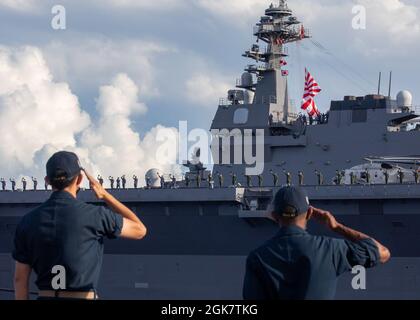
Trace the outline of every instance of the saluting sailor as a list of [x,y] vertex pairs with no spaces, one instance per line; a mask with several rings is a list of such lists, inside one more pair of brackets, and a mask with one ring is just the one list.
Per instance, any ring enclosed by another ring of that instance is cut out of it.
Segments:
[[299,171],[298,174],[299,185],[302,186],[304,185],[304,175],[303,171]]
[[109,178],[111,189],[114,189],[114,184],[115,180],[111,175]]
[[36,192],[37,188],[37,184],[38,184],[37,178],[33,177],[31,177],[33,184],[33,188]]
[[160,175],[158,172],[157,175],[160,179],[160,184],[162,189],[166,188],[165,187],[165,180],[164,175]]
[[398,171],[398,176],[400,184],[403,184],[404,182],[404,173],[400,168]]
[[10,178],[10,180],[12,187],[12,191],[15,191],[16,187],[16,182],[14,178]]
[[413,172],[415,180],[415,184],[418,184],[419,182],[420,177],[420,173],[419,170],[414,170]]
[[272,170],[270,170],[270,172],[273,177],[274,188],[275,187],[277,187],[278,186],[279,178],[278,174],[276,173]]
[[224,178],[222,174],[218,172],[217,175],[218,175],[219,185],[220,188],[223,188],[224,182]]
[[385,180],[385,184],[388,185],[389,183],[389,171],[385,169],[383,172],[384,174]]
[[318,179],[318,185],[320,185],[320,186],[324,184],[324,180],[323,175],[320,171],[316,170],[315,173],[317,175]]
[[102,187],[104,183],[104,180],[101,175],[98,175],[97,180],[98,178],[98,182],[99,182]]
[[286,177],[286,184],[287,186],[291,186],[291,179],[292,181],[291,173],[289,172],[284,171],[284,173]]
[[208,184],[210,189],[214,189],[214,182],[213,175],[210,173],[209,172],[208,179]]

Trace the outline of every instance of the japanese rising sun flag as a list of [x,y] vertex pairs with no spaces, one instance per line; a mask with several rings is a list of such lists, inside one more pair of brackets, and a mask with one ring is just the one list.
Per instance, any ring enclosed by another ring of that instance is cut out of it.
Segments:
[[305,86],[302,104],[302,109],[307,111],[308,115],[312,117],[320,115],[320,113],[317,107],[314,99],[316,95],[318,95],[321,91],[321,87],[320,89],[319,85],[312,76],[306,68],[305,71]]

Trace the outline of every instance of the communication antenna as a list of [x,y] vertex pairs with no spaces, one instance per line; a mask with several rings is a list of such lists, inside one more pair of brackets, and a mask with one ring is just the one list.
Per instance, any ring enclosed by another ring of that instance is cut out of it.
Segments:
[[392,81],[392,71],[390,72],[389,83],[389,90],[388,95],[389,99],[391,97]]
[[378,95],[380,95],[381,85],[382,72],[379,72],[379,76],[378,91]]

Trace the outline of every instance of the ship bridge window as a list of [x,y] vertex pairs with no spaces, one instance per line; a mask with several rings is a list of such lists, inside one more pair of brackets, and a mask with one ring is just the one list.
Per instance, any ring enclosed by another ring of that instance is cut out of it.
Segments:
[[234,114],[234,121],[233,119],[234,124],[246,124],[248,121],[249,113],[248,109],[242,108],[238,109],[237,109]]

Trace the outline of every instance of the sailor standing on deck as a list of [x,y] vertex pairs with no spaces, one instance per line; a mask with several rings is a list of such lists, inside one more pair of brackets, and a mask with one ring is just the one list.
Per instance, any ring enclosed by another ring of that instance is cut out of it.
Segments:
[[370,174],[369,169],[366,169],[365,172],[366,183],[369,184],[371,183],[371,178]]
[[16,182],[14,178],[10,178],[9,180],[10,180],[12,188],[12,191],[15,191],[16,187]]
[[303,186],[304,184],[304,175],[303,171],[299,171],[298,174],[299,186]]
[[262,188],[263,186],[263,175],[259,174],[261,175],[258,175],[258,184],[259,188]]
[[415,181],[415,184],[418,184],[418,182],[419,184],[420,174],[419,170],[414,170],[413,173]]
[[32,179],[33,185],[33,190],[36,191],[37,189],[37,187],[38,183],[37,178],[33,177],[30,179]]
[[97,179],[101,186],[103,186],[104,182],[104,180],[101,175],[98,175]]
[[324,184],[324,179],[323,175],[320,171],[316,170],[315,173],[317,175],[318,179],[318,185],[320,185],[320,186]]
[[283,172],[286,178],[286,184],[287,186],[291,186],[292,180],[291,173],[284,170]]
[[219,188],[223,188],[224,184],[224,178],[222,174],[218,172],[217,174],[218,176],[219,184]]
[[[292,187],[282,188],[276,195],[273,204],[272,218],[281,226],[278,234],[248,256],[243,291],[244,300],[327,300],[334,299],[336,291],[337,281],[340,275],[351,271],[353,267],[360,265],[366,268],[371,268],[381,263],[386,263],[390,258],[390,251],[377,241],[370,237],[360,232],[347,227],[338,222],[331,213],[310,206],[307,194],[303,189]],[[313,236],[306,231],[308,221],[312,219],[323,225],[336,234],[346,239],[345,240],[319,236]]]
[[23,191],[26,191],[27,186],[27,182],[25,177],[21,177],[23,178],[21,179]]
[[111,189],[114,189],[114,183],[115,181],[113,177],[111,175],[109,178]]
[[210,189],[214,189],[214,179],[212,173],[209,173],[208,176],[208,185]]
[[184,180],[185,180],[185,184],[186,188],[189,188],[190,182],[190,178],[188,174],[186,174]]
[[134,189],[137,189],[138,187],[138,177],[135,175],[133,175]]
[[400,184],[403,184],[404,182],[404,173],[400,168],[398,171],[398,177]]
[[[51,184],[54,191],[49,200],[36,209],[24,216],[16,230],[13,255],[16,262],[15,275],[15,295],[17,300],[29,300],[29,280],[33,269],[37,276],[36,284],[39,290],[39,300],[69,299],[84,299],[88,300],[97,299],[97,290],[104,250],[104,238],[114,239],[118,237],[136,240],[142,239],[146,234],[146,228],[134,212],[117,200],[109,193],[91,176],[81,168],[77,155],[67,152],[60,152],[53,155],[46,165],[47,173],[46,181]],[[84,178],[83,171],[97,198],[104,201],[109,208],[87,204],[77,199],[77,193]],[[59,274],[65,277],[65,284],[60,283],[59,289],[55,280],[57,267],[61,270]]]
[[389,183],[389,172],[386,168],[383,172],[384,173],[385,183],[387,186]]
[[4,178],[2,178],[0,179],[2,190],[3,191],[7,190],[6,189],[6,182]]
[[165,187],[165,179],[164,175],[160,175],[160,173],[157,173],[157,177],[160,179],[160,183],[161,189],[164,189]]
[[273,183],[274,187],[277,187],[278,185],[279,179],[279,175],[272,170],[270,170],[270,172],[273,178]]
[[122,185],[122,189],[126,189],[126,186],[127,180],[125,175],[124,174],[121,178]]

